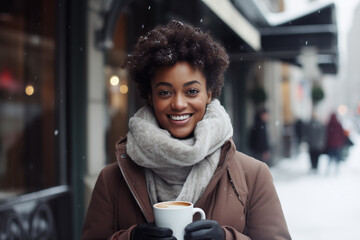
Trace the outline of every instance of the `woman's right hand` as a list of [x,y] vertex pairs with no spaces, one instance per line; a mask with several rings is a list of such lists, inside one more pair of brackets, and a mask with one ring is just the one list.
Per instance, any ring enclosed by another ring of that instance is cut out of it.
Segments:
[[147,223],[143,224],[140,224],[135,227],[132,231],[131,236],[131,240],[176,240],[176,239],[172,234],[172,230],[168,228],[164,228],[156,227],[154,223]]

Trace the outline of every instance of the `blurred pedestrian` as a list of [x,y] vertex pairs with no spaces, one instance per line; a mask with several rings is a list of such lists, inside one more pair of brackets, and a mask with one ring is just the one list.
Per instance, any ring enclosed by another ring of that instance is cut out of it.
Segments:
[[314,114],[310,120],[305,126],[304,140],[308,145],[309,152],[311,165],[311,171],[316,173],[318,168],[318,164],[320,155],[324,153],[326,145],[327,138],[326,137],[326,125],[319,120],[317,118]]
[[342,151],[342,160],[344,160],[345,161],[348,156],[349,152],[349,150],[354,144],[350,137],[350,131],[345,129],[344,131],[345,135],[345,141]]
[[336,113],[332,113],[330,117],[329,121],[327,125],[327,132],[326,153],[328,154],[329,158],[329,162],[328,171],[330,171],[330,169],[331,165],[335,165],[335,171],[338,172],[339,170],[339,166],[340,162],[342,159],[342,152],[346,139],[344,130],[336,115]]
[[299,146],[304,140],[304,124],[303,120],[299,118],[299,119],[296,120],[295,125],[295,131],[296,141]]
[[295,144],[295,154],[298,155],[301,153],[302,145],[305,142],[304,137],[305,125],[304,121],[300,118],[298,118],[295,122],[294,126],[295,132],[296,141]]
[[268,164],[269,166],[271,157],[269,144],[268,139],[267,127],[267,123],[269,116],[268,112],[265,108],[261,108],[256,112],[253,125],[250,130],[249,137],[249,146],[251,153],[251,155],[255,158],[260,160]]

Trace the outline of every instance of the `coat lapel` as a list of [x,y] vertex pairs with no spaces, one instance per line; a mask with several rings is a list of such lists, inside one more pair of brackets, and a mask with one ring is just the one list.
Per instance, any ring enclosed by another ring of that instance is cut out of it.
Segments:
[[117,161],[122,174],[132,194],[144,215],[145,219],[149,222],[154,222],[154,216],[152,206],[149,199],[148,195],[146,182],[144,173],[143,168],[135,164],[126,153],[126,138],[122,138],[124,139],[120,139],[116,145],[116,149]]

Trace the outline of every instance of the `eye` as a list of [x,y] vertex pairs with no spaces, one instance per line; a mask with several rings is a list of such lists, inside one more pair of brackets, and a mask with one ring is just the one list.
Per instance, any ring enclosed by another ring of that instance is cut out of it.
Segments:
[[187,94],[191,95],[195,95],[199,93],[199,90],[194,88],[195,89],[189,89],[187,92]]
[[161,97],[165,97],[171,95],[171,92],[167,90],[162,90],[158,92],[158,95]]

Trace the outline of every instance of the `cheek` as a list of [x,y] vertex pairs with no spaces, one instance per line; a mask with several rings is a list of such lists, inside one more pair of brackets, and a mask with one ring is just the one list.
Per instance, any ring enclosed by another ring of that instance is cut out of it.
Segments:
[[199,115],[200,113],[201,117],[201,118],[205,115],[206,111],[206,108],[207,104],[205,104],[205,101],[202,101],[198,103],[195,108]]
[[152,102],[153,105],[152,106],[154,110],[155,114],[156,112],[157,117],[160,117],[160,113],[161,114],[166,110],[167,106],[166,102],[162,101],[159,101],[155,99],[153,99]]

